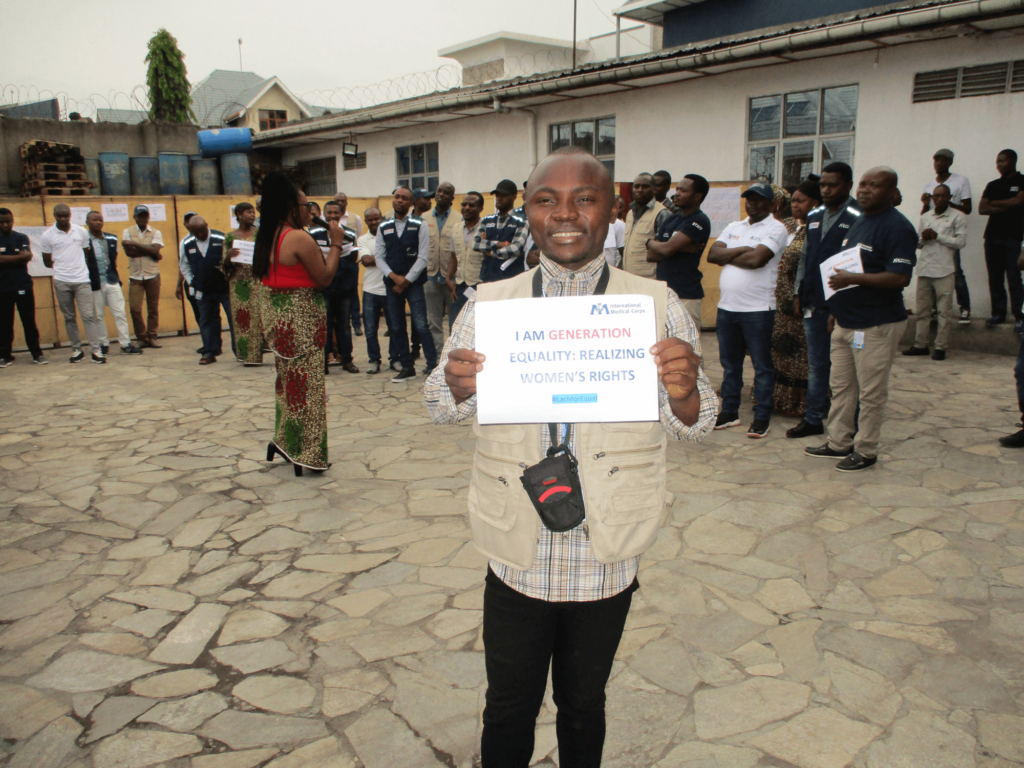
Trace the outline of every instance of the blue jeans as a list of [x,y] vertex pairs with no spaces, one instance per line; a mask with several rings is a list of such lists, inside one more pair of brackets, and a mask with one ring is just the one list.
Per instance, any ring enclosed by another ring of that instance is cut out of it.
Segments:
[[[381,351],[378,337],[379,321],[381,312],[386,310],[386,296],[374,294],[364,291],[362,300],[363,322],[368,358],[371,363],[381,363]],[[393,348],[396,336],[392,333],[389,337],[389,346]],[[390,322],[386,320],[390,330]]]
[[351,296],[349,292],[338,292],[324,291],[323,295],[326,303],[327,338],[325,346],[325,365],[332,346],[332,337],[336,334],[339,346],[338,353],[343,364],[352,362],[353,356],[352,331],[350,324]]
[[1024,285],[1022,281],[1021,271],[1017,266],[1017,261],[1022,245],[1021,241],[997,240],[985,239],[984,248],[992,308],[992,316],[1005,319],[1008,313],[1006,283],[1009,288],[1009,312],[1018,320],[1024,320],[1024,311],[1021,306],[1024,301]]
[[413,369],[413,364],[405,319],[405,302],[408,301],[413,329],[418,333],[428,370],[434,368],[437,362],[437,355],[427,318],[423,284],[412,284],[401,294],[396,293],[386,280],[386,310],[390,323],[391,338],[395,341],[400,363],[403,370]]
[[1022,337],[1021,345],[1018,356],[1014,372],[1016,381],[1018,403],[1021,413],[1022,419],[1024,419],[1024,337]]
[[350,303],[351,307],[350,311],[351,327],[357,331],[361,329],[361,313],[358,288],[352,288],[349,292]]
[[806,398],[804,419],[810,424],[819,425],[823,423],[829,398],[829,385],[831,368],[830,347],[830,335],[828,331],[829,312],[826,307],[812,310],[812,316],[803,320],[807,343],[808,365],[808,385]]
[[960,309],[970,311],[971,304],[969,291],[965,276],[961,266],[961,251],[956,251],[954,255],[955,273],[955,293],[957,304]]
[[738,414],[743,386],[743,365],[745,357],[749,353],[754,367],[754,396],[756,403],[754,410],[754,420],[769,421],[772,413],[775,376],[771,354],[771,341],[774,324],[775,311],[734,312],[718,308],[716,328],[719,345],[720,359],[724,375],[722,387],[722,414]]
[[201,298],[197,299],[200,311],[199,322],[202,345],[202,355],[207,358],[222,354],[222,329],[220,308],[223,308],[228,321],[231,340],[231,349],[235,354],[235,342],[229,296],[229,292],[219,293],[204,292]]

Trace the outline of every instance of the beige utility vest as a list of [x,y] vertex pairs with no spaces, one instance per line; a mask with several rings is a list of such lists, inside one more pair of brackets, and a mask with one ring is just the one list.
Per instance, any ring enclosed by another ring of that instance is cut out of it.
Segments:
[[645,210],[638,221],[634,221],[634,213],[632,207],[628,211],[625,222],[626,231],[623,261],[623,269],[631,274],[646,277],[655,278],[657,263],[647,262],[647,240],[656,235],[655,226],[656,219],[660,212],[666,208],[655,200],[653,208]]
[[482,218],[469,233],[468,243],[465,237],[465,227],[464,220],[460,218],[460,227],[451,237],[451,251],[455,253],[457,260],[457,269],[455,279],[456,284],[464,283],[469,286],[477,286],[480,282],[480,275],[485,255],[481,252],[474,250],[472,246],[480,227]]
[[457,227],[460,237],[462,228],[462,216],[453,210],[449,212],[444,228],[439,231],[437,224],[435,212],[431,210],[421,218],[428,225],[429,241],[429,252],[426,270],[427,277],[432,277],[440,270],[443,277],[447,277],[449,255],[452,250],[451,243]]
[[[598,562],[611,563],[642,554],[655,542],[665,515],[666,497],[665,435],[660,421],[625,423],[583,423],[573,425],[591,547]],[[468,496],[469,521],[476,547],[487,557],[522,571],[532,566],[542,523],[520,480],[524,468],[543,460],[540,431],[548,426],[534,424],[484,425],[474,422],[473,428],[477,441]],[[659,341],[665,337],[667,310],[667,285],[611,269],[606,294],[643,294],[654,298]],[[533,270],[507,280],[478,285],[476,302],[532,297]]]

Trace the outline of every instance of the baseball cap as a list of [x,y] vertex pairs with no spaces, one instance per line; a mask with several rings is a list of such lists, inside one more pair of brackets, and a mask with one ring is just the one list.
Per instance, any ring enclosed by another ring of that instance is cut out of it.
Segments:
[[514,181],[508,179],[504,179],[498,183],[492,193],[493,194],[501,193],[504,194],[517,194],[518,189]]
[[748,188],[740,197],[747,197],[754,194],[770,200],[774,200],[774,192],[770,184],[762,182],[751,183]]
[[948,148],[944,148],[939,150],[934,153],[933,158],[938,157],[943,157],[947,158],[951,163],[954,159],[954,152]]
[[417,188],[412,190],[413,197],[414,201],[423,198],[434,198],[434,193],[429,191],[424,188]]
[[133,216],[137,216],[141,213],[149,213],[149,210],[147,206],[143,204],[138,204],[134,209]]

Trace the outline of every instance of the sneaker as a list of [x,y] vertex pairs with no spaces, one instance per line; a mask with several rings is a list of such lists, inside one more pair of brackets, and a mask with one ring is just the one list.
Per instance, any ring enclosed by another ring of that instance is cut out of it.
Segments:
[[945,350],[937,349],[932,353],[931,359],[935,361],[942,361],[946,359],[946,355]]
[[404,381],[410,379],[416,378],[416,373],[414,368],[401,370],[392,380],[394,382]]
[[803,419],[797,426],[787,430],[786,437],[792,439],[824,434],[824,424],[819,424],[815,425],[810,423]]
[[1016,334],[1024,336],[1024,320],[1017,320],[1014,326],[1014,331]]
[[1001,445],[1005,447],[1020,448],[1024,448],[1024,428],[1018,432],[1014,434],[1001,437],[998,440]]
[[84,358],[84,352],[80,349],[76,349],[73,353],[69,360],[69,362],[73,364],[82,361]]
[[985,326],[990,328],[995,326],[1001,324],[1005,323],[1005,317],[999,316],[994,316],[985,321]]
[[33,357],[33,363],[37,365],[44,365],[49,364],[49,360],[47,360],[41,353],[40,355]]
[[841,461],[836,465],[836,469],[841,472],[854,472],[869,468],[877,463],[877,457],[864,457],[855,451]]
[[101,352],[105,357],[109,352],[109,344],[101,344]]
[[389,364],[389,369],[392,371],[399,372],[402,370],[401,365],[397,360],[392,360]]
[[770,427],[770,422],[766,420],[761,420],[755,419],[749,428],[748,427],[747,437],[753,439],[759,439],[765,437],[769,431]]
[[716,430],[728,428],[734,426],[740,425],[740,421],[737,414],[731,414],[719,413],[714,429]]
[[363,330],[360,328],[355,328],[353,332],[357,336],[363,336],[364,334]]
[[971,314],[969,309],[961,309],[959,323],[962,324],[969,324],[971,320]]
[[142,349],[130,344],[121,346],[121,353],[131,355],[139,355],[143,354]]
[[91,357],[91,361],[96,364],[105,364],[107,361],[106,357],[102,354],[92,353]]
[[381,364],[378,360],[377,362],[371,362],[366,372],[368,376],[369,375],[373,375],[379,373],[381,369]]
[[915,346],[913,346],[908,349],[903,351],[902,354],[904,356],[925,356],[929,354],[929,349],[926,347],[923,348]]
[[844,451],[837,451],[832,449],[827,442],[823,445],[815,447],[809,447],[805,448],[805,455],[813,457],[833,459],[838,458],[842,459],[852,454],[852,449]]
[[15,361],[15,357],[7,357],[5,358],[0,358],[0,368],[5,368],[11,366]]

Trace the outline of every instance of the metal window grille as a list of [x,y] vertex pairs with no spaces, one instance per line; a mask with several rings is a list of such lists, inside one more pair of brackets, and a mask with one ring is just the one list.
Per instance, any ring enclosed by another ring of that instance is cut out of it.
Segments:
[[920,73],[916,73],[912,100],[914,103],[1010,93],[1024,91],[1024,59],[1011,62],[1005,62]]
[[354,156],[344,156],[344,160],[343,165],[344,171],[361,170],[367,168],[366,152],[359,152]]
[[304,192],[311,196],[333,196],[337,191],[336,157],[332,156],[306,161],[299,161],[298,166],[305,179]]
[[959,80],[959,69],[949,69],[934,72],[918,73],[915,77],[913,96],[913,103],[956,98]]

